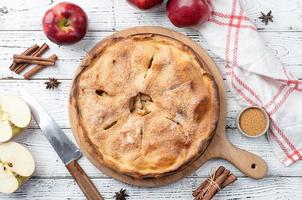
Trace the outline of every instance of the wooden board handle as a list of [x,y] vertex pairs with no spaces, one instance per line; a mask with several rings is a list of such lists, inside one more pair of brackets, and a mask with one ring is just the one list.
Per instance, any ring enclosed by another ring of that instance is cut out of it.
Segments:
[[255,179],[260,179],[266,176],[267,172],[267,165],[265,161],[260,157],[254,154],[244,150],[236,147],[230,143],[226,141],[224,151],[220,151],[220,155],[217,157],[220,157],[230,162],[235,166],[241,171],[248,176]]
[[78,163],[77,161],[71,161],[71,162],[66,165],[66,166],[70,173],[74,178],[81,189],[85,195],[88,200],[104,200],[104,199],[100,194],[93,183]]

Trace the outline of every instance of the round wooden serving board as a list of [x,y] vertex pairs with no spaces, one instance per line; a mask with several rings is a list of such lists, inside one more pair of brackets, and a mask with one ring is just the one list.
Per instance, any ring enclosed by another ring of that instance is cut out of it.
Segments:
[[[267,166],[265,161],[257,155],[251,153],[233,146],[227,139],[225,133],[226,116],[227,112],[226,99],[226,93],[224,85],[224,82],[218,69],[213,61],[201,47],[190,39],[182,34],[165,28],[150,26],[143,26],[141,27],[135,27],[121,31],[109,36],[109,38],[116,37],[121,37],[139,34],[157,34],[173,38],[192,48],[203,64],[204,64],[214,77],[219,89],[220,101],[220,113],[219,120],[216,132],[212,140],[203,154],[189,166],[176,173],[162,177],[145,179],[136,179],[116,172],[100,164],[93,159],[93,155],[90,155],[81,143],[78,138],[76,131],[73,128],[73,133],[83,152],[94,165],[104,173],[109,176],[120,181],[133,185],[147,187],[156,187],[161,186],[175,182],[193,173],[207,161],[214,158],[221,158],[227,160],[249,177],[257,179],[263,178],[267,172]],[[96,46],[100,46],[105,39]]]

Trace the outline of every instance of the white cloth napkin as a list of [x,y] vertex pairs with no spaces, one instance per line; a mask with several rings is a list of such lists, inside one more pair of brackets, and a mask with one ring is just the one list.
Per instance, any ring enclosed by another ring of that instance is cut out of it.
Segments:
[[302,82],[298,80],[288,71],[284,68],[280,62],[265,45],[255,26],[252,22],[245,14],[239,0],[212,0],[213,14],[208,22],[196,28],[199,30],[206,39],[211,49],[214,53],[225,61],[225,75],[227,79],[229,87],[235,95],[242,106],[253,105],[262,106],[270,116],[271,122],[267,136],[274,152],[283,164],[289,165],[302,158]]

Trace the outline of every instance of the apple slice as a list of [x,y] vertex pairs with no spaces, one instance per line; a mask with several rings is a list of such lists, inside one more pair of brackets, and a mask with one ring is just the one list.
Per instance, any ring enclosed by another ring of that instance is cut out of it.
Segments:
[[20,98],[16,96],[10,95],[6,95],[8,96],[4,96],[0,97],[0,142],[5,142],[9,140],[13,137],[22,132],[22,130],[28,126],[31,120],[31,113],[29,108],[27,104]]
[[1,141],[6,141],[10,140],[13,134],[13,132],[10,124],[9,121],[5,120],[5,121],[3,120],[1,121],[0,122],[0,141],[3,142]]
[[30,152],[23,146],[17,143],[13,142],[9,142],[0,144],[0,193],[12,193],[16,191],[34,172],[35,168],[35,163],[33,158]]

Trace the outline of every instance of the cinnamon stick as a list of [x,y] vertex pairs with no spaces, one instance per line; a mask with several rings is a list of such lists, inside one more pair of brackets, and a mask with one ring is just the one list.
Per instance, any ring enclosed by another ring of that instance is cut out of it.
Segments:
[[[48,66],[40,65],[36,65],[36,66],[31,69],[31,70],[24,74],[24,78],[28,80],[34,75],[40,71],[47,67]],[[55,54],[51,56],[47,59],[53,60],[57,60],[57,56]]]
[[16,54],[13,56],[14,60],[24,60],[24,62],[30,61],[28,62],[32,61],[30,60],[39,61],[51,62],[55,61],[48,58],[44,58],[36,56],[20,55],[16,55]]
[[233,174],[231,173],[227,178],[222,184],[220,187],[222,189],[229,185],[237,180],[237,177]]
[[[202,193],[203,189],[207,187],[208,183],[208,181],[204,181],[193,193],[193,195],[192,193],[193,197],[197,197],[198,196]],[[193,199],[198,199],[196,198],[195,198]]]
[[16,64],[17,63],[21,63],[34,64],[44,65],[47,66],[53,65],[56,63],[53,61],[43,61],[32,59],[34,60],[22,59],[15,59]]
[[[45,42],[43,45],[30,55],[33,56],[37,56],[37,57],[42,55],[44,53],[49,49],[49,47]],[[25,63],[21,65],[16,68],[15,71],[17,74],[21,73],[28,65],[29,67],[29,63]]]
[[[29,55],[31,54],[39,48],[40,47],[36,44],[33,45],[27,49],[25,51],[20,54],[22,55]],[[13,61],[13,62],[9,68],[12,72],[13,71],[18,67],[18,63],[17,63]]]
[[221,189],[221,187],[222,183],[226,180],[229,175],[230,171],[226,169],[225,169],[222,174],[218,177],[217,178],[215,181],[215,182],[217,185],[220,188],[215,187],[210,187],[207,193],[202,199],[204,200],[208,200],[212,199],[212,198],[219,190],[219,188]]
[[[208,187],[209,183],[209,181],[204,181],[193,193],[192,195],[195,197],[205,188]],[[222,174],[225,169],[225,167],[221,166],[216,170],[216,171],[214,175],[214,181]]]
[[220,166],[216,171],[209,176],[207,180],[202,183],[193,193],[192,195],[195,197],[194,200],[208,200],[212,199],[215,194],[220,190],[224,188],[237,180],[237,177],[224,167]]

